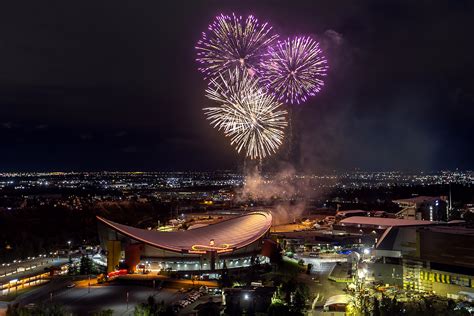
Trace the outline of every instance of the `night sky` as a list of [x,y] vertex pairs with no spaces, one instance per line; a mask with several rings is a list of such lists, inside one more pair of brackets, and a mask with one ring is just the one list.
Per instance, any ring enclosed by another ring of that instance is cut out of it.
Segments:
[[93,170],[202,170],[239,169],[244,160],[218,131],[210,127],[203,114],[202,107],[211,104],[204,96],[205,82],[197,70],[194,47],[201,34],[219,13],[253,14],[271,23],[282,36],[313,35],[321,42],[330,66],[329,76],[322,92],[303,105],[293,106],[291,137],[277,155],[263,164],[268,169],[291,165],[302,171],[321,172],[331,170],[405,170],[474,169],[474,137],[474,0],[423,1],[315,1],[229,1],[57,1],[49,3],[32,1],[3,1],[0,7],[0,171]]

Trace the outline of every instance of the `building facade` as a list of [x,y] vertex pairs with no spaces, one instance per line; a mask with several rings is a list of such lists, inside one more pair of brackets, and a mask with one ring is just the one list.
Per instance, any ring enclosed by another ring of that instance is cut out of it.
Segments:
[[108,272],[114,271],[122,263],[131,273],[137,270],[156,271],[166,270],[171,271],[210,272],[222,269],[240,268],[249,266],[256,262],[262,263],[268,261],[267,257],[261,255],[264,238],[268,235],[272,222],[271,214],[264,212],[252,212],[203,227],[185,231],[163,232],[141,229],[120,224],[98,217],[99,229],[99,235],[103,249],[107,249],[107,260]]
[[[380,264],[390,264],[398,274],[402,271],[402,277],[391,281],[406,289],[421,292],[432,293],[442,296],[453,298],[458,298],[462,296],[474,296],[474,229],[455,225],[431,225],[427,226],[397,227],[389,228],[377,245],[375,252]],[[386,282],[388,276],[377,270],[377,266],[374,266],[374,277]]]
[[401,217],[407,219],[416,220],[439,221],[449,221],[449,211],[447,202],[445,197],[418,196],[412,198],[396,200],[392,201],[399,205],[403,209],[397,214]]

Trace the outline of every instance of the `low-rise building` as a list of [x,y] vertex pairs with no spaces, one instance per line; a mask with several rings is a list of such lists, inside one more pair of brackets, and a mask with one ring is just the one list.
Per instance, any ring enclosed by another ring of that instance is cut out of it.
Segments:
[[272,223],[272,217],[270,213],[264,212],[251,212],[203,227],[184,231],[163,232],[137,228],[117,223],[98,217],[98,229],[102,248],[107,250],[107,272],[114,272],[122,263],[130,273],[141,270],[156,272],[161,271],[190,272],[199,274],[219,271],[225,269],[250,267],[257,259],[260,263],[268,262],[268,258],[261,255],[263,241],[268,234]]
[[446,199],[445,197],[434,196],[416,196],[416,197],[404,199],[394,200],[393,202],[399,205],[402,209],[397,215],[406,219],[424,220],[435,221],[448,221],[449,219],[448,209]]
[[335,229],[342,230],[351,233],[357,233],[357,232],[366,234],[371,233],[383,234],[387,228],[393,227],[433,225],[438,223],[424,220],[395,219],[397,218],[372,217],[358,216],[353,216],[342,220],[337,224],[332,226]]
[[428,226],[410,226],[389,228],[382,236],[375,249],[375,254],[378,259],[378,265],[373,266],[374,279],[387,283],[402,285],[406,289],[435,294],[452,298],[458,298],[466,293],[474,293],[474,229],[455,225],[430,225]]

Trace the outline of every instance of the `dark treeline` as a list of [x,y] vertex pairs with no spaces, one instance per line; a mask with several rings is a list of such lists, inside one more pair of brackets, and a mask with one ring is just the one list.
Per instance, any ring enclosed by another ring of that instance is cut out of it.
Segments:
[[67,241],[71,241],[73,247],[84,244],[96,245],[98,241],[96,216],[102,216],[121,223],[141,227],[156,226],[159,220],[167,219],[176,207],[175,202],[163,203],[158,201],[154,202],[143,203],[130,201],[91,205],[80,210],[76,210],[61,206],[48,205],[30,208],[0,211],[0,239],[1,243],[0,254],[0,262],[4,262],[28,257],[68,248]]

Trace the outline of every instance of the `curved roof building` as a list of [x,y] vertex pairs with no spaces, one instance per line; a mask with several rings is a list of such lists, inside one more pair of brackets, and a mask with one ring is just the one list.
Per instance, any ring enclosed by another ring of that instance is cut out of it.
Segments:
[[142,229],[120,224],[98,217],[99,225],[99,234],[102,246],[108,251],[109,270],[113,270],[120,259],[124,259],[130,270],[134,270],[136,265],[145,263],[153,269],[190,270],[211,270],[223,268],[239,267],[251,262],[260,251],[263,239],[269,231],[272,223],[272,215],[265,212],[252,212],[214,224],[186,231],[164,232]]

